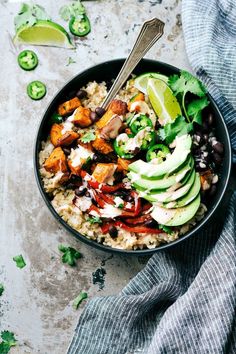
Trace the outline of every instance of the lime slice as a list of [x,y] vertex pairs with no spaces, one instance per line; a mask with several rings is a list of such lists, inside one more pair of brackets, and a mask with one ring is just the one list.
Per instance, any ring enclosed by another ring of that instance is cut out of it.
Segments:
[[43,20],[39,20],[32,26],[25,26],[20,28],[13,39],[14,43],[25,43],[35,45],[39,45],[52,46],[68,48],[75,48],[71,41],[69,35],[63,27],[58,24],[51,21]]
[[137,89],[145,94],[147,94],[147,87],[148,79],[152,78],[156,78],[162,80],[167,83],[168,81],[168,77],[162,74],[150,72],[151,73],[146,73],[141,75],[136,78],[135,77],[134,85]]
[[147,92],[152,106],[154,110],[158,117],[158,120],[161,125],[165,125],[166,123],[170,123],[174,121],[178,115],[181,115],[181,109],[179,104],[171,89],[169,87],[165,82],[159,79],[149,78],[147,86]]

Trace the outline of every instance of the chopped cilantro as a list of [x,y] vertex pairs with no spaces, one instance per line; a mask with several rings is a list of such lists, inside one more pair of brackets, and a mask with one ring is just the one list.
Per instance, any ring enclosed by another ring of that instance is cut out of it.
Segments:
[[0,344],[0,352],[1,354],[5,354],[9,352],[11,347],[16,345],[17,342],[15,338],[13,333],[8,331],[3,331],[1,332],[1,336],[2,342]]
[[159,129],[158,133],[160,137],[163,141],[165,140],[167,144],[169,144],[174,140],[176,136],[180,136],[186,134],[187,134],[193,130],[193,125],[192,123],[188,123],[186,122],[184,117],[182,116],[178,116],[173,123],[167,123],[164,127]]
[[86,13],[86,9],[85,8],[79,0],[77,0],[70,3],[72,4],[69,5],[65,5],[60,8],[59,13],[62,19],[66,21],[69,21],[72,16],[78,18]]
[[167,233],[168,234],[172,234],[173,233],[173,229],[172,231],[171,227],[160,224],[159,225],[159,229],[160,229]]
[[4,288],[4,287],[2,283],[0,283],[0,297],[2,295],[5,289]]
[[94,132],[90,131],[86,133],[85,133],[80,140],[84,143],[88,143],[95,140],[96,138],[96,136]]
[[189,116],[187,110],[186,111],[185,97],[187,93],[188,92],[189,92],[200,97],[204,97],[206,92],[206,90],[202,83],[196,78],[188,72],[183,70],[180,72],[180,76],[176,75],[176,74],[169,77],[168,83],[170,87],[173,91],[176,96],[179,94],[182,95],[181,103],[186,117],[189,122],[190,122]]
[[68,66],[71,64],[76,63],[76,62],[73,58],[69,57],[68,60],[67,64],[65,65]]
[[90,217],[89,216],[86,220],[92,224],[99,223],[97,224],[102,224],[102,220],[98,217],[94,216]]
[[63,253],[62,258],[62,262],[65,263],[66,263],[71,266],[75,266],[76,264],[76,260],[80,258],[81,258],[81,253],[74,249],[75,248],[64,246],[66,245],[61,244],[59,246],[58,244],[58,249]]
[[37,21],[38,20],[50,20],[50,18],[47,14],[45,10],[42,6],[35,4],[29,4],[23,3],[18,14],[15,17],[14,22],[15,26],[15,30],[18,31],[20,27],[25,26],[33,26]]
[[22,255],[18,255],[13,257],[13,261],[17,262],[16,263],[16,266],[21,269],[25,267],[26,265],[26,264]]
[[73,308],[77,310],[81,302],[88,297],[86,292],[82,292],[82,290],[79,295],[74,299],[73,303],[72,307],[73,305]]
[[119,209],[123,209],[124,205],[123,203],[119,204],[118,207]]
[[187,113],[192,119],[192,121],[197,123],[201,125],[202,123],[202,110],[209,105],[209,102],[206,96],[203,97],[192,101],[188,104],[187,109]]

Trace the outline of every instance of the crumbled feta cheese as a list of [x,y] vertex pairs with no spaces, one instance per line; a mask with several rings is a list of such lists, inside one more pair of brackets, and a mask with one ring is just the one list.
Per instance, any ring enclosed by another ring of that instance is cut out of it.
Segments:
[[115,207],[119,208],[122,204],[123,207],[124,203],[124,200],[118,196],[114,198],[115,206]]
[[79,145],[78,146],[76,149],[71,149],[71,153],[69,156],[70,161],[71,160],[73,168],[74,167],[76,167],[82,165],[89,157],[92,158],[94,154],[93,152]]

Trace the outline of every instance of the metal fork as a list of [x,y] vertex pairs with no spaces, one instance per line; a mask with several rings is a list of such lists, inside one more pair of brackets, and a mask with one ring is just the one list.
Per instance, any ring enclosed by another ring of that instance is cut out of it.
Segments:
[[144,22],[138,36],[132,49],[129,55],[125,61],[120,71],[102,105],[102,107],[106,109],[111,100],[114,98],[120,89],[124,84],[132,72],[139,62],[154,44],[157,40],[161,38],[164,32],[164,23],[160,20],[156,18],[152,19]]

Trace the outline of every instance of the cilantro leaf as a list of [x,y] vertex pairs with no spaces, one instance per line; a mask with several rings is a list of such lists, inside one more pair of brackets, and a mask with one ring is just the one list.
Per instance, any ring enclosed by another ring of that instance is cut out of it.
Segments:
[[75,248],[64,246],[66,245],[61,244],[59,246],[58,244],[58,249],[63,253],[62,258],[62,262],[65,263],[66,263],[71,266],[75,266],[76,264],[76,260],[80,258],[81,258],[81,253],[74,249]]
[[9,353],[11,347],[8,343],[4,342],[1,342],[0,345],[0,354],[5,354]]
[[16,255],[18,256],[14,256],[13,259],[16,263],[16,266],[21,269],[25,267],[26,265],[26,264],[22,255]]
[[76,63],[76,62],[73,58],[69,57],[68,60],[67,64],[65,65],[68,66],[71,64]]
[[182,70],[180,73],[180,76],[176,75],[176,74],[169,77],[168,84],[176,96],[181,95],[182,96],[181,101],[182,107],[186,117],[189,122],[190,122],[189,116],[185,106],[185,97],[188,92],[189,92],[200,97],[204,97],[206,92],[206,90],[202,83],[195,77],[193,75],[186,71]]
[[5,331],[1,332],[1,337],[4,342],[6,342],[9,346],[13,346],[16,345],[17,342],[15,338],[13,333],[8,331]]
[[77,310],[81,302],[88,297],[86,292],[82,292],[82,290],[79,295],[74,299],[73,303],[72,307],[73,305],[73,308]]
[[80,140],[84,143],[88,143],[95,140],[96,138],[96,134],[95,136],[94,132],[90,132],[92,131],[85,133]]
[[62,19],[66,21],[69,21],[72,16],[73,16],[77,18],[85,14],[86,13],[86,9],[85,8],[79,0],[75,1],[74,1],[69,5],[65,5],[60,8],[59,13]]
[[192,117],[192,121],[198,123],[198,124],[202,124],[202,110],[209,105],[209,102],[206,96],[202,97],[202,98],[194,100],[188,104],[187,109],[187,111],[188,115]]
[[97,224],[102,224],[102,219],[101,221],[100,217],[92,216],[93,217],[88,217],[86,220],[92,224],[99,223]]
[[0,283],[0,297],[2,295],[5,289],[4,288],[4,287],[2,283]]
[[161,139],[166,141],[167,144],[169,144],[174,140],[176,136],[180,136],[186,134],[187,134],[193,130],[193,125],[192,123],[188,123],[186,122],[184,117],[182,116],[178,116],[173,123],[167,123],[163,128],[159,129],[158,133]]
[[47,14],[45,10],[42,6],[35,4],[29,4],[23,3],[18,14],[15,16],[14,20],[15,30],[18,31],[20,27],[24,26],[28,26],[30,27],[34,25],[37,21],[38,20],[50,20],[50,18]]

